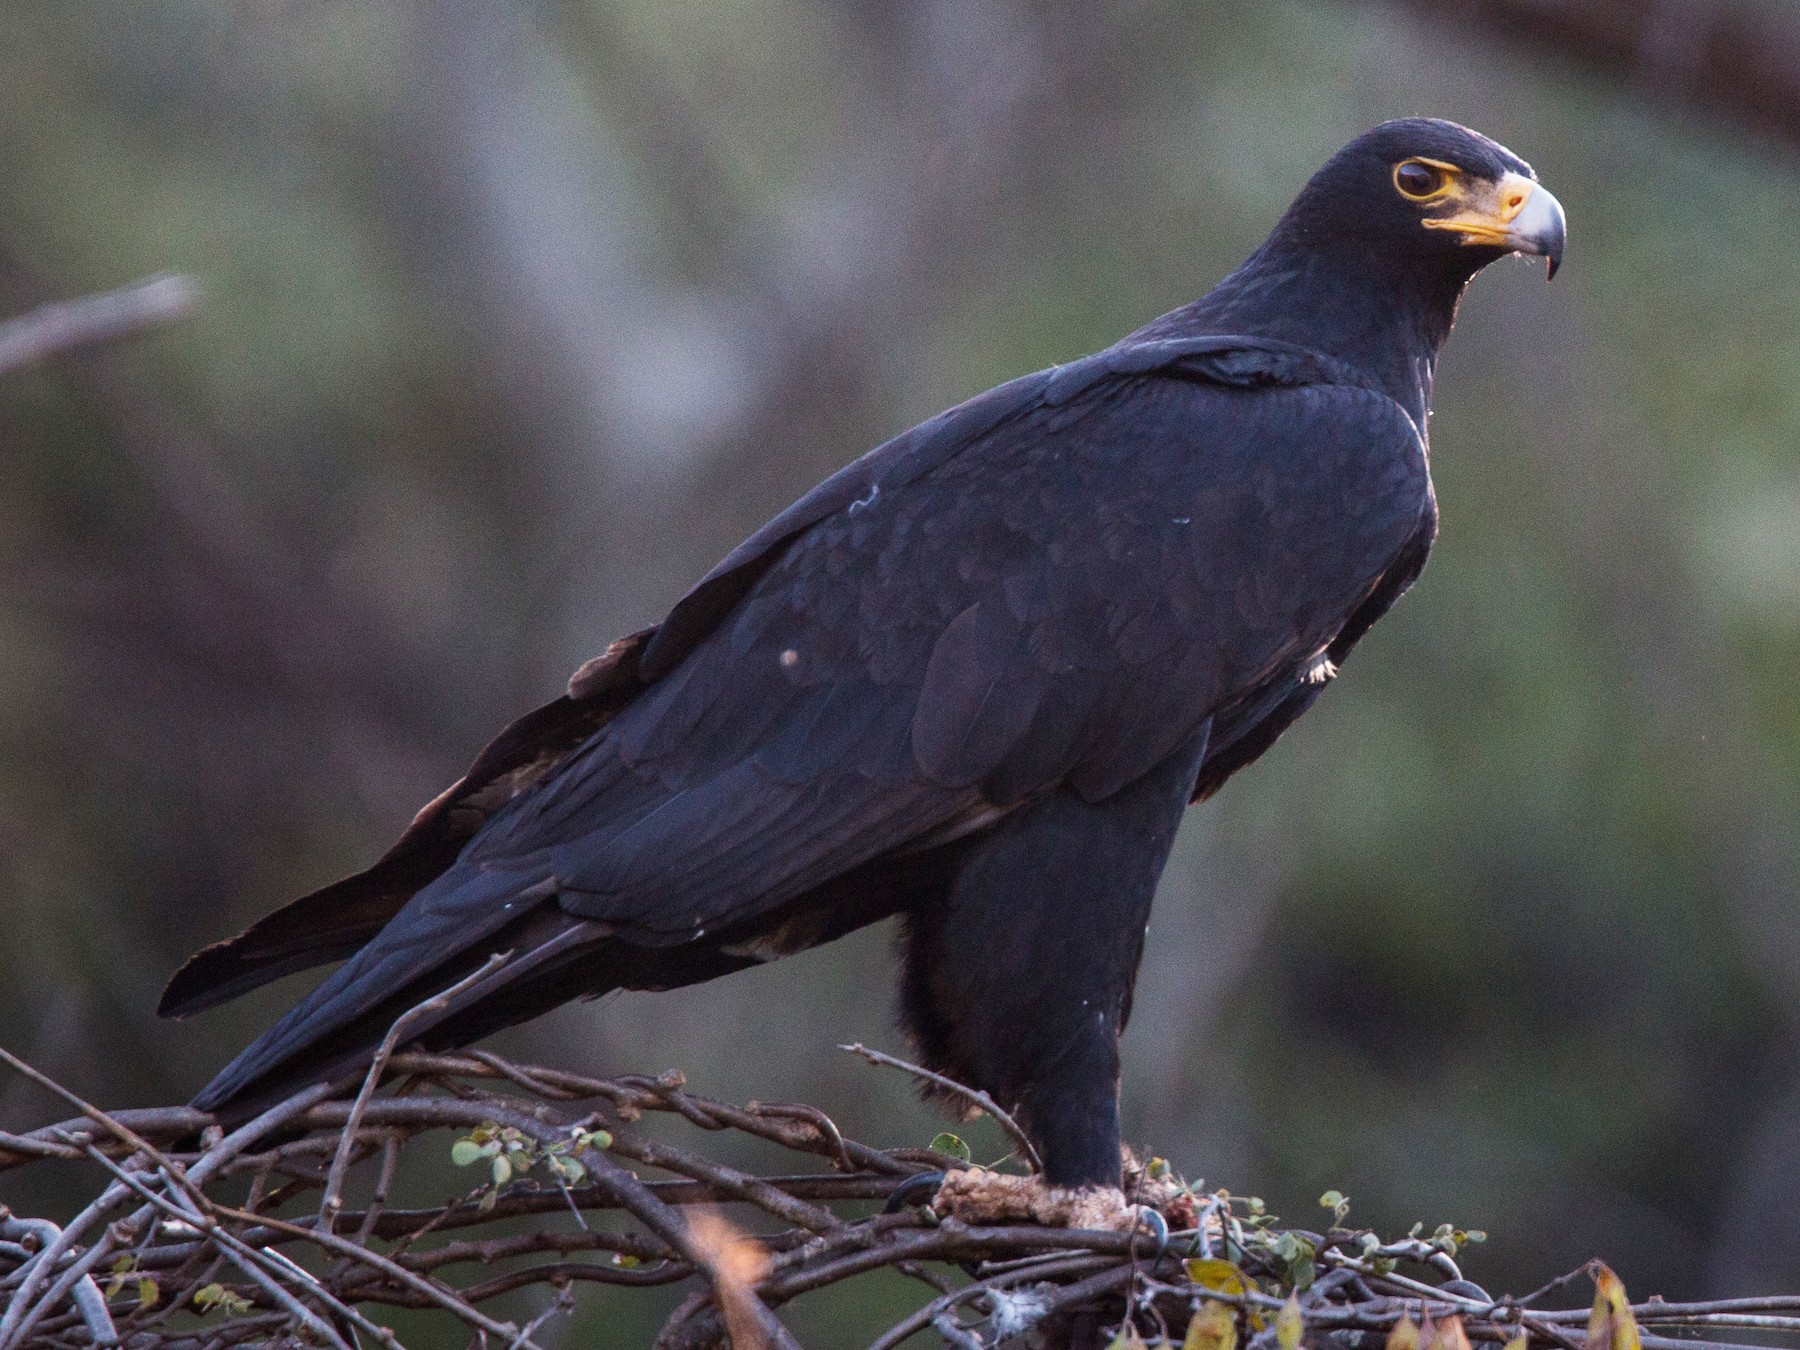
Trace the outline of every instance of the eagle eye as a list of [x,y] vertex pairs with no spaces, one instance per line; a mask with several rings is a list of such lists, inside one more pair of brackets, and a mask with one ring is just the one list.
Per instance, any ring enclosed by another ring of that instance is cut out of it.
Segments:
[[1395,166],[1393,178],[1397,191],[1412,201],[1428,201],[1447,192],[1451,172],[1444,166],[1418,159],[1410,159]]

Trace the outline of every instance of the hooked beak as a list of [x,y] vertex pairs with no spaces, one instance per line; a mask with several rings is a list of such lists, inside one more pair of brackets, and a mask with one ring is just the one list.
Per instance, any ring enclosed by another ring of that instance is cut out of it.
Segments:
[[1481,190],[1462,203],[1465,208],[1453,215],[1427,218],[1421,222],[1426,228],[1454,230],[1466,244],[1496,247],[1547,258],[1547,277],[1553,279],[1561,263],[1566,236],[1566,219],[1560,203],[1545,187],[1522,175],[1508,171],[1495,185],[1481,184]]

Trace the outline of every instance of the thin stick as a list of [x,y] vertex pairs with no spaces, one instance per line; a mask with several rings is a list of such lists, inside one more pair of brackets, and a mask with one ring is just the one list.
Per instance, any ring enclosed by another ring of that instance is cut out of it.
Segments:
[[330,1168],[319,1213],[321,1223],[331,1232],[342,1205],[342,1189],[362,1115],[387,1063],[407,1029],[424,1016],[445,1010],[455,998],[507,963],[514,954],[510,951],[492,954],[480,968],[401,1014],[392,1024],[376,1051],[357,1095]]
[[223,1255],[308,1329],[342,1350],[351,1350],[332,1327],[295,1299],[274,1280],[259,1269],[253,1252],[202,1213],[186,1209],[167,1197],[155,1193],[139,1179],[129,1174],[90,1145],[87,1150],[90,1156],[155,1207],[195,1225],[220,1245]]
[[1576,1280],[1592,1275],[1594,1271],[1594,1263],[1589,1261],[1549,1281],[1533,1292],[1512,1301],[1521,1306],[1526,1306]]
[[858,1042],[839,1045],[839,1049],[856,1055],[873,1064],[900,1069],[968,1101],[995,1119],[1013,1141],[1021,1156],[1035,1173],[1043,1172],[1042,1159],[1029,1138],[1013,1117],[999,1106],[986,1092],[969,1087],[928,1069],[869,1048]]
[[[20,1319],[12,1333],[12,1343],[23,1344],[40,1319],[54,1308],[80,1285],[93,1286],[91,1271],[110,1254],[113,1246],[110,1233],[103,1233],[100,1239],[53,1281],[42,1297]],[[25,1301],[23,1290],[17,1300],[17,1305],[22,1307]],[[92,1293],[98,1299],[98,1290],[95,1286]],[[100,1307],[104,1313],[104,1301],[100,1300]],[[116,1329],[112,1333],[116,1341]]]
[[[222,1254],[307,1326],[344,1350],[350,1350],[335,1330],[303,1305],[260,1268],[265,1261],[281,1270],[293,1265],[292,1261],[252,1248],[220,1225],[210,1210],[237,1218],[236,1212],[214,1205],[205,1196],[195,1196],[185,1205],[168,1197],[158,1195],[90,1145],[86,1152],[155,1207],[180,1218],[200,1230],[219,1246]],[[385,1344],[393,1344],[393,1333],[369,1321],[308,1276],[308,1290],[354,1323],[369,1331]]]
[[116,290],[43,305],[0,325],[0,375],[74,349],[106,342],[142,329],[186,317],[199,309],[200,290],[191,278],[177,274],[160,274]]
[[397,1131],[389,1130],[384,1137],[382,1163],[375,1189],[368,1208],[361,1219],[357,1234],[358,1244],[366,1244],[386,1204],[397,1168],[402,1135]]
[[150,1157],[160,1159],[161,1153],[134,1131],[67,1088],[56,1082],[0,1045],[0,1060],[28,1079],[75,1107],[86,1117],[120,1139],[132,1148]]
[[507,1350],[520,1350],[521,1346],[531,1344],[534,1334],[554,1316],[572,1310],[573,1306],[573,1298],[568,1286],[564,1285],[559,1291],[558,1296],[545,1310],[527,1324],[510,1344]]
[[[97,1219],[116,1207],[130,1193],[124,1186],[112,1185],[55,1235],[53,1240],[38,1251],[23,1269],[21,1284],[8,1301],[4,1316],[0,1321],[0,1350],[8,1350],[20,1340],[30,1318],[28,1314],[38,1290],[48,1279],[54,1282],[54,1268],[63,1256],[74,1249],[81,1234]],[[47,1228],[55,1228],[47,1221],[42,1221]]]

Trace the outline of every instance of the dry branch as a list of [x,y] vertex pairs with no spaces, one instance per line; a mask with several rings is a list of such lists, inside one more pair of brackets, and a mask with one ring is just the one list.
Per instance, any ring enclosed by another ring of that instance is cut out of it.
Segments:
[[[1403,1320],[1459,1318],[1471,1340],[1585,1349],[1588,1308],[1538,1308],[1566,1279],[1521,1298],[1491,1298],[1461,1279],[1451,1230],[1389,1242],[1350,1227],[1280,1228],[1254,1204],[1220,1193],[1180,1191],[1166,1208],[1186,1224],[1162,1253],[1147,1236],[1018,1226],[973,1227],[922,1212],[868,1213],[908,1177],[950,1161],[923,1149],[879,1150],[846,1138],[816,1107],[723,1103],[688,1091],[680,1074],[597,1078],[509,1062],[487,1053],[393,1053],[386,1066],[399,1088],[343,1102],[310,1089],[227,1136],[189,1107],[104,1113],[0,1050],[0,1059],[66,1099],[80,1115],[21,1135],[0,1135],[0,1172],[98,1162],[108,1184],[68,1225],[0,1210],[0,1350],[65,1350],[115,1344],[134,1350],[197,1350],[298,1337],[333,1347],[400,1343],[381,1323],[382,1309],[430,1309],[497,1347],[530,1347],[579,1302],[576,1285],[685,1286],[690,1291],[657,1338],[664,1350],[722,1346],[796,1348],[778,1312],[790,1300],[887,1268],[921,1281],[920,1307],[873,1342],[887,1350],[922,1332],[963,1349],[1025,1343],[1068,1348],[1108,1345],[1128,1320],[1143,1345],[1181,1345],[1197,1309],[1209,1300],[1234,1310],[1246,1345],[1261,1350],[1290,1295],[1312,1346],[1375,1350]],[[1693,1304],[1643,1303],[1634,1308],[1647,1350],[1671,1350],[1676,1329],[1746,1329],[1800,1338],[1800,1296]],[[726,1130],[751,1135],[796,1153],[808,1166],[759,1177],[632,1128],[648,1112],[681,1119],[707,1136]],[[486,1166],[479,1188],[433,1208],[389,1209],[386,1198],[403,1155],[466,1179],[451,1163]],[[551,1295],[523,1327],[483,1308],[499,1296],[532,1287]],[[320,1202],[365,1194],[362,1208]]]
[[200,290],[190,277],[164,273],[109,292],[43,305],[0,324],[0,375],[79,348],[100,344],[141,330],[185,317],[199,308]]
[[1460,25],[1470,25],[1506,41],[1587,66],[1640,87],[1659,105],[1675,100],[1795,144],[1800,142],[1800,21],[1789,7],[1748,0],[1389,0],[1413,11]]

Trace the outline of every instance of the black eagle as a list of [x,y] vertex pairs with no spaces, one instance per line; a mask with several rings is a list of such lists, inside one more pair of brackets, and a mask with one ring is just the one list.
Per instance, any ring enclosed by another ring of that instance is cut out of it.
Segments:
[[307,1082],[354,1079],[396,1016],[507,951],[512,958],[415,1026],[425,1046],[455,1047],[571,1000],[617,989],[672,989],[811,947],[896,913],[904,920],[903,1016],[925,1062],[1017,1109],[1055,1187],[1119,1187],[1118,1056],[1153,893],[1184,809],[1259,756],[1318,696],[1355,644],[1420,574],[1437,527],[1425,432],[1435,357],[1472,275],[1511,251],[1547,256],[1553,274],[1565,243],[1563,211],[1527,164],[1493,141],[1443,120],[1389,121],[1350,143],[1313,177],[1261,247],[1211,292],[1092,356],[1010,381],[901,434],[825,481],[727,556],[655,627],[620,640],[573,676],[567,694],[510,725],[372,868],[295,902],[190,960],[170,982],[159,1012],[190,1014],[293,971],[349,958],[200,1092],[194,1105],[238,1118]]

